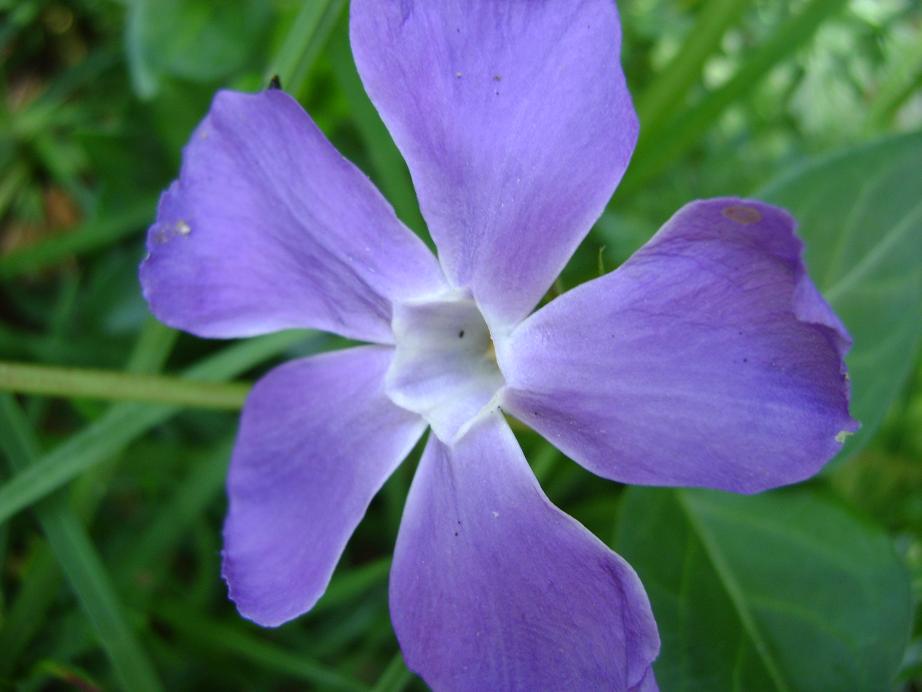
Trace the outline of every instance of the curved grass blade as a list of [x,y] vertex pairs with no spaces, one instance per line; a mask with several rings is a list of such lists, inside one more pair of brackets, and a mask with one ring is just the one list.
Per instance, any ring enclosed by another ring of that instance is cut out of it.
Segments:
[[[97,421],[0,486],[0,524],[19,511],[64,485],[83,472],[119,452],[133,440],[180,411],[177,407],[125,403],[113,407]],[[187,377],[204,381],[220,381],[237,375],[274,356],[278,355],[305,338],[304,332],[294,331],[270,335],[233,345],[182,372]]]
[[[65,497],[51,497],[35,507],[39,521],[53,551],[87,616],[92,623],[120,681],[124,688],[141,692],[161,690],[154,670],[127,623],[104,567],[81,523],[69,508]],[[10,395],[1,395],[0,400],[0,440],[11,467],[16,470],[32,468],[39,454],[26,418]]]

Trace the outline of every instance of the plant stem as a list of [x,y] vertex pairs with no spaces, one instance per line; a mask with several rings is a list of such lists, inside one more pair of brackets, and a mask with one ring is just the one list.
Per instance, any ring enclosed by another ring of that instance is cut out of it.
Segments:
[[240,383],[198,382],[182,378],[156,375],[134,374],[117,371],[85,369],[6,362],[0,362],[0,391],[71,398],[77,397],[119,401],[135,401],[189,407],[236,410],[242,406],[251,385]]

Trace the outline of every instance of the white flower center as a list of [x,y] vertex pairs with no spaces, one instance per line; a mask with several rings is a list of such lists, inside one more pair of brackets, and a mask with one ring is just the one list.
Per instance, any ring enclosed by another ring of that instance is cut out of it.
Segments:
[[505,382],[497,365],[492,336],[475,302],[467,295],[449,295],[426,301],[395,305],[392,322],[396,351],[385,380],[386,392],[393,402],[424,417],[441,440],[450,443],[462,436],[477,417],[497,406],[498,394]]

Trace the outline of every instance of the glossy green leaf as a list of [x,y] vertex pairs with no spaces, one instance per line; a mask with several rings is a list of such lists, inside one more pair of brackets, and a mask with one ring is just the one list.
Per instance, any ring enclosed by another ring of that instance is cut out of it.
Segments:
[[834,155],[790,173],[757,195],[788,208],[798,219],[800,233],[806,243],[806,260],[811,276],[844,322],[855,341],[848,362],[852,386],[852,412],[864,427],[848,441],[841,458],[855,452],[870,439],[909,373],[922,337],[922,177],[918,168],[922,155],[922,132],[893,138]]
[[895,554],[888,537],[839,506],[802,489],[746,497],[713,492],[631,488],[625,495],[614,547],[635,567],[649,593],[662,639],[662,651],[654,668],[661,688],[673,692],[708,690],[735,691],[824,692],[839,690],[878,692],[890,688],[907,644],[911,622],[911,593],[908,573]]

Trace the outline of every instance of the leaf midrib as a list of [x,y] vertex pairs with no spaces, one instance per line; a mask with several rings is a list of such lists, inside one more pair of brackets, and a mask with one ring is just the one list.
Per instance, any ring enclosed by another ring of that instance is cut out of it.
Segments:
[[786,680],[766,641],[758,627],[755,619],[744,597],[743,592],[722,552],[718,543],[699,520],[692,509],[688,504],[683,491],[675,490],[675,496],[678,505],[687,518],[691,529],[698,539],[704,549],[705,554],[711,563],[720,582],[727,594],[744,630],[751,640],[755,650],[776,688],[780,692],[793,692],[793,688]]
[[869,271],[885,257],[900,238],[910,230],[917,221],[922,218],[922,199],[902,219],[899,223],[893,225],[882,237],[871,252],[867,253],[861,261],[854,265],[832,285],[826,290],[826,296],[830,303],[835,304],[840,295],[847,292],[852,286],[856,280]]

